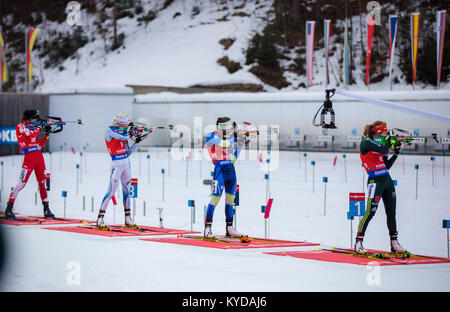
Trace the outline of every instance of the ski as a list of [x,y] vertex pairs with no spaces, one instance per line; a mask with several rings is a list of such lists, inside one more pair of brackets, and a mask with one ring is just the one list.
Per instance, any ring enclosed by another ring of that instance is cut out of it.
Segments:
[[121,229],[132,230],[138,231],[141,232],[150,232],[163,233],[168,231],[164,231],[149,229],[143,228],[137,225],[129,226],[125,225],[120,227]]
[[270,239],[258,238],[248,237],[248,235],[240,235],[236,236],[229,236],[225,238],[231,238],[242,239],[250,241],[254,241],[269,242],[279,242],[283,243],[287,241],[285,240],[278,240]]
[[329,249],[321,248],[318,250],[323,250],[332,252],[337,253],[339,253],[351,255],[357,257],[370,258],[368,259],[380,260],[395,263],[405,264],[404,262],[396,260],[394,260],[388,257],[384,256],[380,254],[370,252],[362,253],[356,253],[354,250],[350,249],[345,249],[341,248],[333,247],[333,249]]
[[221,243],[236,245],[240,245],[241,246],[244,244],[249,244],[247,243],[240,243],[229,241],[224,238],[220,238],[215,236],[207,237],[202,236],[198,235],[184,235],[181,237],[195,239],[206,241]]
[[112,228],[108,226],[100,227],[96,225],[85,225],[83,226],[76,226],[79,228],[89,229],[96,230],[105,231],[109,231],[125,233],[129,233],[129,232],[118,229]]
[[22,222],[37,222],[42,223],[45,221],[36,218],[24,217],[16,218],[15,216],[11,218],[6,217],[4,216],[0,216],[0,219],[7,220]]
[[382,253],[383,256],[402,259],[412,258],[423,259],[438,260],[443,261],[450,262],[450,259],[446,258],[440,258],[431,256],[427,256],[412,254],[408,252],[402,253],[395,253],[392,252],[388,253]]

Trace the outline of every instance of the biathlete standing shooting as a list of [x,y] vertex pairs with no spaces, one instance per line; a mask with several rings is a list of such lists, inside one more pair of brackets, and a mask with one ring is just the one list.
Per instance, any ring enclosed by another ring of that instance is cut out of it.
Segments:
[[[12,210],[18,193],[25,187],[32,172],[34,171],[38,183],[39,191],[43,206],[44,218],[54,218],[54,215],[49,208],[49,204],[46,186],[46,168],[43,156],[41,150],[47,142],[51,129],[50,125],[42,123],[38,123],[41,119],[39,115],[39,111],[32,109],[23,110],[21,121],[16,127],[16,134],[19,146],[19,152],[24,155],[23,164],[18,183],[11,193],[5,211],[5,218],[15,218]],[[42,139],[38,136],[43,134]]]
[[[204,237],[212,237],[212,224],[214,211],[221,198],[224,190],[226,195],[225,202],[225,206],[226,236],[235,237],[240,237],[244,236],[233,228],[233,207],[235,196],[237,181],[235,167],[234,165],[237,160],[242,149],[250,141],[249,132],[242,131],[242,132],[237,131],[237,126],[235,122],[228,117],[219,117],[216,122],[216,131],[209,133],[206,137],[206,146],[214,166],[213,186],[214,186],[209,205],[208,204],[206,215],[204,233]],[[257,134],[257,131],[253,131],[253,134]]]
[[[114,195],[120,182],[122,185],[123,201],[125,216],[125,226],[132,228],[137,228],[131,217],[129,190],[131,182],[131,167],[129,157],[135,150],[137,146],[152,130],[145,128],[145,133],[139,128],[134,127],[130,118],[125,114],[119,114],[113,118],[112,126],[107,128],[105,135],[106,146],[112,159],[111,166],[111,171],[109,185],[105,196],[102,201],[97,220],[97,227],[102,228],[108,228],[104,222],[104,218],[106,210],[110,201]],[[128,139],[135,140],[134,144],[130,147],[128,143]]]
[[[368,224],[375,214],[382,198],[384,205],[387,217],[387,226],[389,231],[391,251],[397,253],[406,253],[407,251],[399,244],[396,219],[396,193],[393,180],[388,172],[396,160],[401,148],[401,142],[395,137],[389,136],[389,132],[386,123],[381,121],[377,121],[364,127],[364,136],[361,142],[360,149],[360,157],[363,165],[368,175],[368,195],[366,210],[365,214],[360,222],[354,248],[356,253],[367,253],[363,246],[363,240]],[[390,149],[394,150],[394,155],[388,159],[387,155]]]

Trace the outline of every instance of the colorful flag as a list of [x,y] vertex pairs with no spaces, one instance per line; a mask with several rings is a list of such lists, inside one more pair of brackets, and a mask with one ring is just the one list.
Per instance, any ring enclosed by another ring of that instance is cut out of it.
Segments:
[[325,56],[325,65],[326,69],[325,73],[326,75],[325,80],[325,84],[327,87],[330,82],[329,75],[329,48],[330,42],[331,24],[331,20],[324,20],[324,36]]
[[6,60],[5,47],[3,36],[1,29],[0,30],[0,53],[1,73],[1,82],[8,82],[9,80],[9,76],[7,64]]
[[373,36],[375,21],[375,17],[371,17],[370,20],[368,17],[367,24],[367,35],[366,56],[366,85],[369,85],[370,69],[370,61],[372,48]]
[[412,83],[414,84],[416,79],[417,61],[418,40],[419,38],[419,31],[420,13],[411,13],[411,48],[412,70]]
[[33,66],[31,58],[31,53],[33,49],[34,44],[36,40],[36,38],[39,32],[39,29],[33,29],[33,28],[28,31],[27,40],[26,56],[27,76],[27,82],[31,84],[32,76],[32,72]]
[[397,27],[398,17],[394,15],[390,15],[389,18],[389,81],[391,85],[391,77],[394,54],[394,52],[396,39]]
[[307,83],[310,87],[313,83],[313,67],[314,45],[314,35],[315,21],[307,21],[306,24],[306,49],[307,71]]
[[344,52],[343,59],[343,85],[345,86],[349,85],[349,56],[348,37],[348,31],[347,20],[345,20],[344,47],[344,49],[343,54]]
[[445,32],[446,14],[446,10],[440,10],[442,11],[437,11],[436,22],[437,20],[437,30],[436,28],[437,34],[437,83],[439,86],[439,84],[441,80],[441,76],[442,60],[443,56],[444,40]]

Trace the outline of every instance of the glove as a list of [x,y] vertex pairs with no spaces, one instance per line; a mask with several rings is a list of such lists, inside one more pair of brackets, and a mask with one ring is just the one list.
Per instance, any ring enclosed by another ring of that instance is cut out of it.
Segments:
[[135,142],[138,143],[140,143],[142,141],[142,137],[138,135],[139,136],[136,136]]
[[49,125],[45,125],[44,128],[43,133],[46,135],[50,134],[52,129],[53,128]]
[[400,152],[401,148],[401,144],[402,143],[398,142],[397,143],[394,147],[394,152],[397,156]]
[[40,123],[38,127],[38,128],[42,130],[41,131],[43,134],[48,135],[51,131],[51,126],[47,124],[43,123]]
[[398,137],[393,136],[389,136],[387,142],[388,140],[388,144],[391,149],[393,149],[397,146],[402,144],[401,143],[397,138]]

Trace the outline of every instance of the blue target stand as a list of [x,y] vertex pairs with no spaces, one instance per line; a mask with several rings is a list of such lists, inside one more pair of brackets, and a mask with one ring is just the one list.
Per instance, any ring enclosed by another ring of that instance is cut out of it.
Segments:
[[352,224],[354,217],[360,217],[365,215],[365,193],[349,193],[349,210],[347,213],[347,219],[350,220],[350,241],[351,243],[350,245],[352,248],[353,244],[353,224]]
[[64,213],[63,215],[65,219],[66,216],[66,205],[67,191],[62,191],[62,196],[64,200]]
[[450,220],[443,220],[443,229],[444,227],[447,231],[447,258],[450,258],[450,239],[449,232],[450,224]]
[[191,231],[193,231],[193,225],[195,222],[195,201],[193,200],[188,200],[188,207],[191,208]]
[[136,178],[132,178],[131,180],[131,184],[129,188],[129,195],[133,200],[133,210],[132,215],[133,213],[133,221],[134,223],[134,218],[136,214],[136,199],[138,196],[138,179]]

